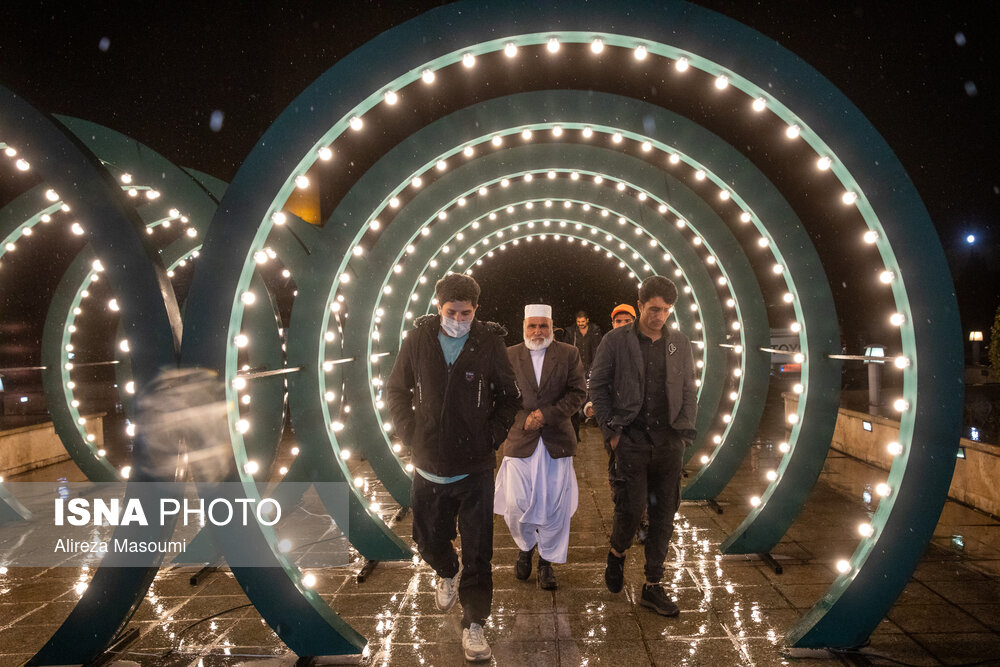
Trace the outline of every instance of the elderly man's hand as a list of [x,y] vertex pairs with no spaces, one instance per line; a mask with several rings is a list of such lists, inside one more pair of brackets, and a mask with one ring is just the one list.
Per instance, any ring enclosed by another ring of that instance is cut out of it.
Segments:
[[525,422],[524,429],[528,431],[532,431],[540,429],[544,424],[544,419],[540,410],[536,409],[528,415]]

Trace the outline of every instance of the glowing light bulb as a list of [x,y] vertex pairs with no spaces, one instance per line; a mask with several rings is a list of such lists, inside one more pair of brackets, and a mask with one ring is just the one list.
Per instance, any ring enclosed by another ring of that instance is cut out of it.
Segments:
[[300,175],[295,178],[295,182],[296,186],[300,189],[304,189],[309,187],[310,183],[309,178],[305,175]]
[[875,488],[876,494],[882,497],[886,497],[891,494],[891,489],[888,484],[884,483],[879,483]]
[[125,466],[120,469],[120,473],[121,475],[124,479],[128,479],[130,475],[131,471],[131,466]]
[[249,431],[250,425],[249,421],[245,419],[238,419],[235,425],[236,430],[240,433],[243,434]]
[[826,156],[821,156],[817,161],[816,165],[819,170],[824,171],[828,170],[832,166],[832,162],[831,158]]
[[475,64],[475,56],[471,53],[465,53],[462,57],[462,63],[464,67],[468,68],[472,68]]
[[244,471],[249,474],[252,475],[256,474],[259,470],[259,465],[256,461],[250,460],[244,466]]
[[130,351],[129,347],[129,343],[127,339],[122,339],[119,343],[119,349],[123,352],[127,353]]
[[845,574],[851,570],[851,566],[848,560],[839,560],[836,564],[836,568],[839,573]]
[[556,126],[552,128],[552,132],[553,136],[557,137],[561,137],[563,133],[563,131],[561,127],[560,126]]
[[675,69],[680,72],[686,72],[689,68],[689,62],[687,58],[682,57],[678,59],[675,63]]
[[517,47],[514,43],[510,42],[505,45],[504,49],[504,53],[508,58],[512,58],[516,56],[517,52]]
[[701,464],[706,464],[709,462],[710,458],[708,455],[702,455],[700,459]]
[[797,125],[791,125],[786,128],[785,133],[786,137],[790,139],[797,139],[800,135],[800,127]]
[[602,40],[598,38],[596,38],[591,41],[590,48],[593,53],[597,54],[601,53],[604,49],[604,44]]
[[302,578],[302,585],[307,588],[312,588],[316,585],[317,581],[316,576],[311,573],[305,573]]
[[641,61],[645,59],[648,54],[647,47],[643,45],[638,45],[634,50],[633,54],[635,59]]
[[351,451],[348,449],[342,449],[340,453],[340,458],[345,461],[350,459],[351,457]]
[[841,197],[842,201],[845,205],[850,205],[855,203],[858,197],[857,193],[849,191],[844,193]]
[[242,377],[235,377],[231,383],[232,387],[238,391],[241,391],[246,388],[247,384],[247,380]]
[[874,533],[874,529],[870,523],[865,522],[858,525],[858,533],[863,537],[870,537]]
[[897,456],[903,453],[903,447],[900,443],[896,441],[888,442],[887,449],[888,453],[893,456]]
[[720,75],[715,79],[714,84],[717,89],[722,90],[728,87],[729,83],[728,77],[724,75]]
[[765,110],[767,106],[766,100],[762,97],[758,97],[753,101],[752,105],[752,109],[756,112],[761,112]]
[[792,413],[787,416],[787,420],[789,424],[793,424],[793,425],[798,423],[799,419],[798,415],[796,413]]
[[894,409],[899,412],[905,412],[910,406],[909,402],[903,398],[899,398],[894,401],[893,404]]
[[879,233],[873,230],[867,230],[863,235],[863,241],[867,244],[872,244],[876,243],[879,237]]
[[793,356],[793,361],[800,364],[804,362],[805,361],[805,357],[803,353],[795,353]]
[[897,356],[894,360],[894,366],[898,369],[904,369],[906,368],[911,364],[908,358],[904,356]]
[[352,130],[359,131],[363,126],[363,122],[361,118],[356,116],[352,116],[349,121],[349,125]]
[[757,507],[761,504],[761,500],[759,496],[754,496],[750,498],[750,503],[752,507]]
[[552,36],[547,42],[546,48],[549,52],[554,54],[559,51],[560,47],[560,43],[558,39]]
[[83,235],[84,231],[83,227],[77,222],[73,222],[71,226],[71,230],[74,235]]
[[792,322],[789,327],[791,332],[796,333],[800,332],[802,327],[800,323],[796,321],[797,322]]
[[395,91],[389,90],[385,92],[384,97],[385,102],[389,105],[395,105],[398,100],[398,95]]
[[118,303],[116,299],[110,299],[108,302],[108,309],[114,312],[119,312],[120,308]]
[[494,135],[491,140],[492,145],[496,147],[497,147],[501,145],[503,140],[501,136],[499,135]]
[[239,334],[234,337],[234,341],[235,345],[239,348],[245,348],[248,344],[249,340],[247,335],[243,334]]
[[778,446],[779,451],[784,454],[789,452],[790,451],[790,447],[789,443],[785,442],[781,442]]
[[890,324],[894,326],[900,326],[904,323],[906,319],[904,315],[898,312],[892,314],[889,319]]
[[297,456],[300,452],[300,451],[299,447],[295,446],[293,446],[290,451],[291,455],[293,456]]
[[768,470],[765,476],[768,481],[775,481],[777,478],[777,471],[775,470]]

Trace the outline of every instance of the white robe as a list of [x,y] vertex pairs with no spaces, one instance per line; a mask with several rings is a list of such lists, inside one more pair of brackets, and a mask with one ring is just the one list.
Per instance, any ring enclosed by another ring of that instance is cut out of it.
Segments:
[[[513,538],[521,551],[528,551],[537,544],[541,558],[554,563],[566,563],[571,519],[578,506],[578,488],[572,456],[553,460],[540,437],[535,452],[528,458],[504,457],[497,475],[494,502],[495,513],[503,515]],[[544,354],[544,349],[530,352],[536,379],[539,384]]]

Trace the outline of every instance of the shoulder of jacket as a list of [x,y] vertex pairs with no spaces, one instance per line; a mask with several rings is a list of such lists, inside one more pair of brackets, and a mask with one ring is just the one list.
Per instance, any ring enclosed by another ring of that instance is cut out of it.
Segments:
[[434,321],[438,320],[439,316],[432,314],[427,314],[418,317],[414,319],[413,328],[415,329],[419,329],[422,327],[430,326]]
[[482,321],[476,320],[486,332],[503,339],[508,333],[505,327],[498,323],[490,321]]
[[579,349],[574,345],[554,340],[550,346],[555,351],[559,351],[564,354],[569,355],[573,355],[574,353],[579,356]]

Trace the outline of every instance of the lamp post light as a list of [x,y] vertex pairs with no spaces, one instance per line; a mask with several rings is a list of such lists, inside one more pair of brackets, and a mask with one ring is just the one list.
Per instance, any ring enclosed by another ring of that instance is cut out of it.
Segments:
[[972,350],[972,365],[977,367],[980,363],[980,359],[981,347],[983,339],[983,331],[969,331],[969,341],[971,342]]
[[[882,370],[885,362],[877,359],[866,359],[864,363],[868,366],[869,404],[869,412],[876,413],[881,403],[881,382]],[[881,345],[868,345],[865,350],[865,357],[870,358],[874,357],[879,358],[885,357],[885,348]]]

